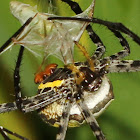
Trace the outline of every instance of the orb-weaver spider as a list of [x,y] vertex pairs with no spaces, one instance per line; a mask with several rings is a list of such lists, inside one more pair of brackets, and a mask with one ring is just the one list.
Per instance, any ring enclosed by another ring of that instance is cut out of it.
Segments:
[[[69,61],[65,64],[64,68],[59,68],[53,67],[52,73],[43,74],[43,80],[39,81],[41,82],[38,88],[40,94],[26,99],[27,98],[22,99],[21,97],[19,81],[20,81],[19,71],[23,53],[25,47],[21,46],[14,74],[16,99],[16,102],[10,103],[5,103],[0,105],[0,113],[14,110],[19,109],[24,112],[30,112],[35,110],[39,110],[39,113],[44,120],[55,126],[59,126],[59,132],[56,139],[59,140],[63,140],[68,126],[74,127],[80,125],[86,120],[89,124],[94,134],[98,140],[105,140],[105,137],[102,132],[96,120],[95,121],[95,116],[100,114],[111,102],[113,100],[113,96],[111,84],[106,76],[107,73],[116,72],[131,72],[140,71],[140,60],[120,60],[126,56],[130,53],[129,45],[125,38],[121,35],[120,31],[121,32],[128,34],[136,43],[140,44],[140,38],[124,26],[121,24],[109,22],[94,18],[78,17],[57,17],[51,16],[47,19],[52,21],[58,20],[66,22],[66,21],[70,21],[71,23],[80,21],[86,23],[86,28],[92,41],[97,45],[97,49],[93,55],[90,58],[84,47],[80,45],[76,39],[72,41],[80,48],[80,49],[88,60],[85,62],[75,62],[68,65]],[[107,26],[109,30],[113,32],[115,36],[119,39],[121,44],[124,49],[121,51],[109,57],[101,58],[105,51],[105,47],[100,39],[97,35],[87,23],[91,22],[101,24]],[[0,51],[3,52],[7,46],[12,41],[15,43],[23,44],[14,39],[28,26],[33,19],[29,18],[25,24],[8,41],[1,47]],[[73,11],[75,11],[77,15],[82,12],[80,8],[77,3],[70,0],[62,0],[70,5]],[[5,129],[1,129],[0,133],[5,132]],[[65,60],[70,60],[67,58],[63,59]],[[52,107],[55,112],[52,112]],[[56,112],[56,115],[51,115]],[[6,140],[8,138],[4,135]],[[55,109],[57,105],[57,109]]]

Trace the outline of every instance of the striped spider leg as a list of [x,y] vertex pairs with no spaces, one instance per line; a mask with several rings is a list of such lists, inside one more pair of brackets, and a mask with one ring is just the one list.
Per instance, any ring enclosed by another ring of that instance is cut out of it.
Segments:
[[98,140],[105,140],[106,139],[103,133],[100,128],[98,123],[94,117],[92,113],[84,102],[84,101],[81,100],[80,102],[77,100],[79,108],[80,109],[82,113],[85,118],[86,121],[90,126],[92,130],[94,135],[95,135]]
[[70,94],[68,95],[66,101],[65,99],[63,106],[64,104],[64,107],[62,115],[60,119],[60,123],[58,131],[58,134],[56,136],[56,140],[64,140],[65,138],[66,133],[68,125],[70,113],[70,111],[73,101],[72,93],[68,93]]

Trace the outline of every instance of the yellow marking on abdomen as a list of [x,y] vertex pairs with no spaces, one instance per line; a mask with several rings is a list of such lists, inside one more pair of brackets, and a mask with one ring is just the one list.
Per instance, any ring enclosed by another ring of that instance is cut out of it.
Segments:
[[57,87],[61,85],[64,80],[55,80],[57,81],[50,82],[44,83],[46,84],[41,83],[38,88],[39,89],[41,89],[49,87]]

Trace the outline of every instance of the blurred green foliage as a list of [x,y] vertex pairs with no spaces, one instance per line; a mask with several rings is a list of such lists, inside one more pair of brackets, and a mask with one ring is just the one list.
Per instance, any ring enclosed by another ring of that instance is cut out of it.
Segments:
[[[121,73],[109,74],[109,77],[112,83],[114,88],[115,100],[107,110],[102,114],[98,120],[100,125],[108,140],[140,140],[140,113],[139,108],[140,104],[139,99],[140,101],[140,71],[135,73]],[[139,26],[140,22],[140,0],[96,0],[96,3],[94,16],[98,18],[115,22],[120,22],[127,26],[133,31],[140,36],[140,30]],[[45,124],[39,117],[36,112],[32,113],[24,114],[18,111],[10,112],[11,113],[0,114],[0,125],[1,125],[26,137],[32,140],[42,140],[47,139],[49,140],[54,139],[57,132],[57,129]],[[13,78],[13,72],[15,65],[16,60],[19,47],[15,46],[17,47],[13,47],[12,51],[8,51],[0,56],[0,103],[14,101]],[[35,95],[37,91],[37,87],[34,83],[34,74],[37,68],[36,61],[27,51],[24,56],[23,65],[21,68],[21,80],[22,90],[25,96],[30,96]],[[1,1],[0,8],[0,47],[20,26],[19,22],[11,15],[9,8],[9,4],[10,0]],[[122,49],[118,41],[105,27],[98,25],[93,25],[93,28],[103,41],[107,49],[105,56],[110,55]],[[73,140],[81,139],[79,140],[91,140],[95,139],[88,125],[84,125],[78,128],[68,129],[66,140],[74,139]],[[64,16],[70,16],[74,15],[74,14],[67,5],[63,3],[59,0],[52,0],[53,4],[55,5],[53,11],[57,14]],[[139,46],[126,36],[129,41],[131,49],[131,55],[125,59],[131,59],[133,60],[140,59],[140,46]],[[48,0],[22,0],[22,2],[29,3],[34,6],[38,4],[40,11],[48,12]],[[86,33],[80,42],[86,47],[90,54],[95,50],[95,47]],[[89,6],[92,0],[76,0],[82,8],[84,10]],[[79,60],[79,55],[78,51],[75,55],[75,61]],[[0,135],[0,140],[2,139]]]

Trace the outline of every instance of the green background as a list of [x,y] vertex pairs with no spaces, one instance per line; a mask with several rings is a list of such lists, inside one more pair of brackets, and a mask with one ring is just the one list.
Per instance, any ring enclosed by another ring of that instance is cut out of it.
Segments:
[[[98,119],[100,125],[108,140],[140,140],[140,108],[139,110],[140,102],[140,72],[134,73],[119,73],[107,74],[112,83],[114,88],[115,100],[109,107]],[[49,140],[54,139],[57,132],[57,129],[50,126],[44,123],[37,114],[36,112],[32,113],[25,114],[18,111],[8,113],[0,114],[0,125],[1,125],[28,138],[31,140],[43,140],[47,139]],[[96,0],[96,3],[94,16],[102,19],[117,22],[121,22],[128,27],[133,31],[140,36],[140,0]],[[13,47],[12,51],[8,51],[0,56],[0,103],[14,101],[13,80],[13,72],[15,65],[16,60],[19,47]],[[32,56],[26,51],[24,58],[21,69],[21,85],[24,96],[30,96],[35,95],[37,91],[37,87],[33,81],[35,72],[38,66],[36,64],[35,59],[31,58]],[[1,1],[0,8],[0,47],[20,26],[19,22],[11,14],[9,8],[9,0],[4,0],[6,1]],[[110,55],[122,49],[116,38],[105,27],[98,25],[93,25],[93,28],[103,41],[107,48],[105,56]],[[72,139],[75,140],[91,140],[95,139],[88,125],[85,124],[78,128],[73,128],[68,130],[66,138],[68,140]],[[59,0],[53,1],[55,5],[54,11],[60,15],[65,16],[69,16],[74,15],[70,8]],[[140,59],[140,46],[139,46],[126,36],[129,41],[131,49],[131,55],[125,59],[133,60]],[[93,52],[95,48],[89,37],[85,34],[81,42],[86,47],[89,52]],[[47,12],[47,1],[43,0],[30,1],[24,0],[23,2],[32,4],[33,5],[37,4],[41,7],[42,11]],[[91,0],[76,0],[84,11],[90,4]],[[79,60],[79,53],[75,53],[75,61]],[[2,140],[1,135],[0,140]],[[80,58],[83,60],[83,57]]]

